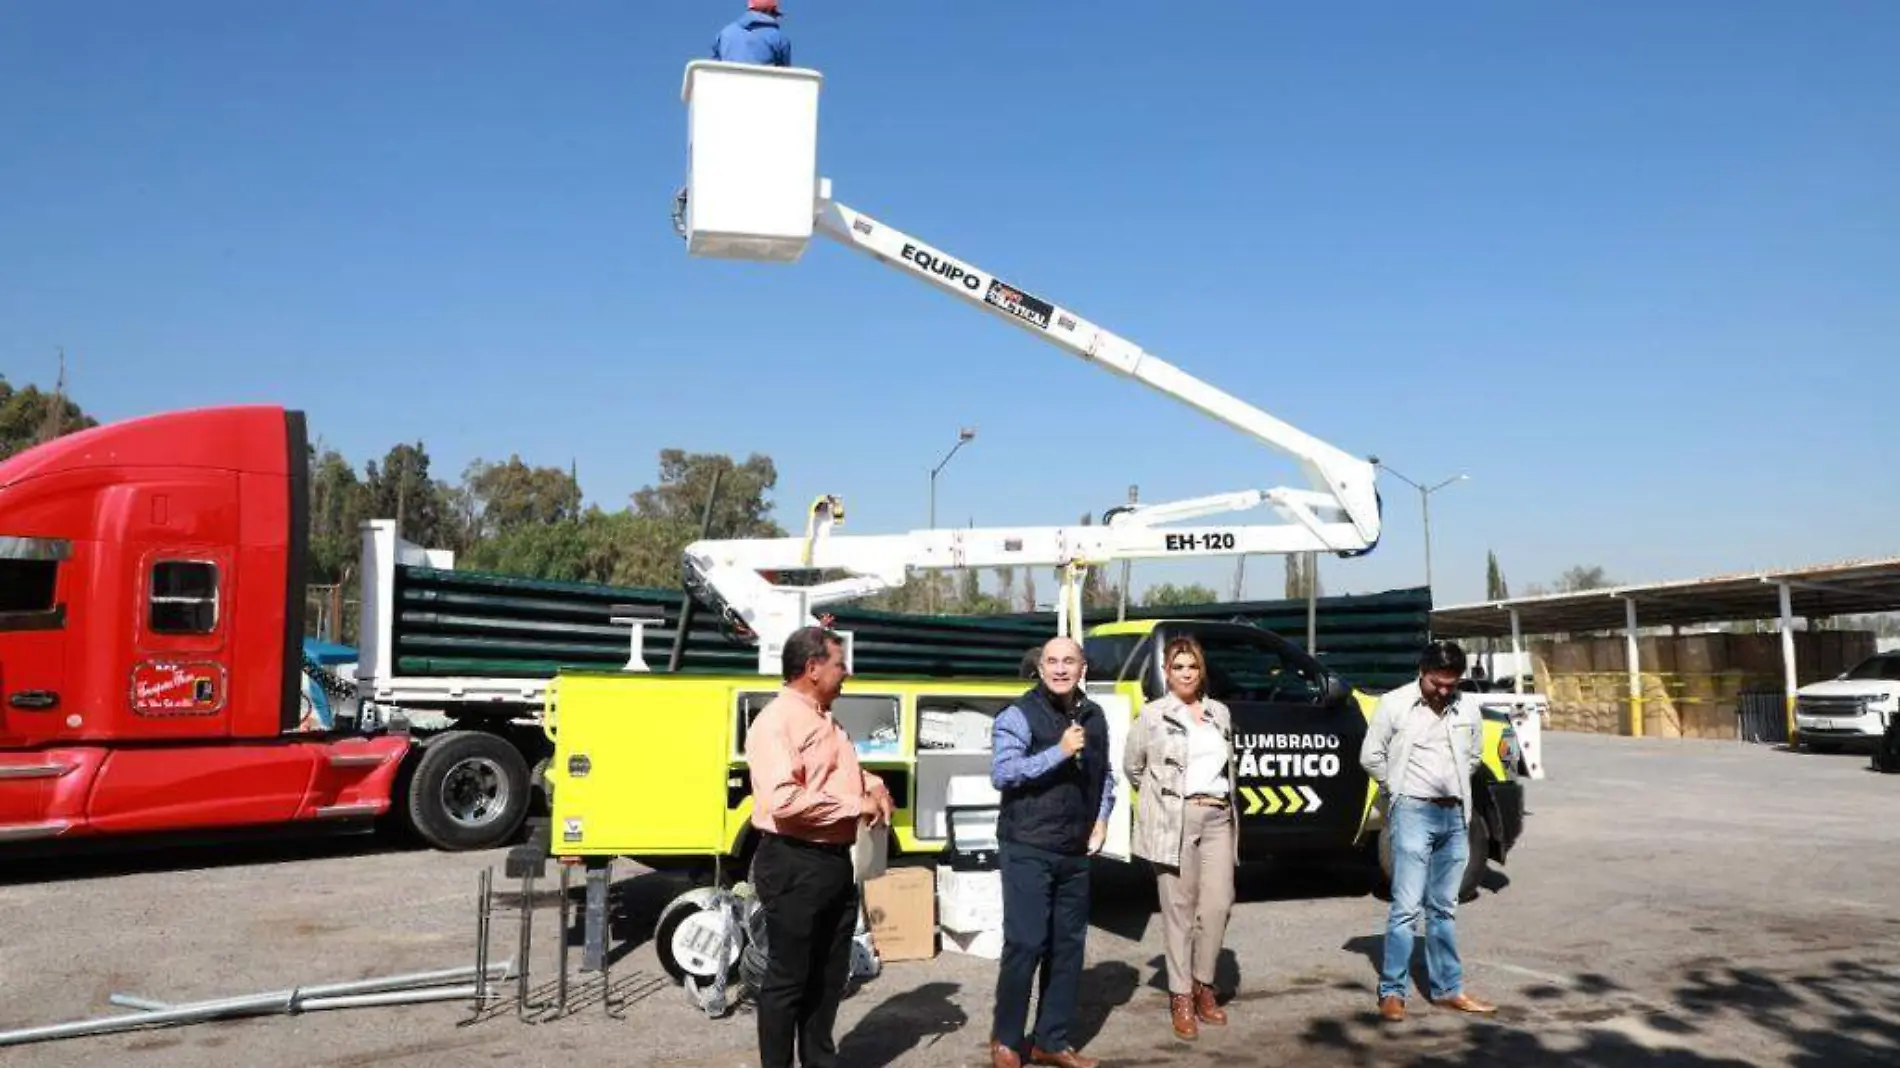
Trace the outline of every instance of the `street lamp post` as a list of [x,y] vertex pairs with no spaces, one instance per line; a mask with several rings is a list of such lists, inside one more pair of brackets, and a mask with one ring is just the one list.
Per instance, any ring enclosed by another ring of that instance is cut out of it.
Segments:
[[1469,474],[1461,473],[1429,487],[1423,486],[1375,458],[1373,463],[1418,490],[1420,494],[1423,522],[1427,585],[1428,591],[1433,590],[1432,559],[1430,524],[1429,499],[1431,494],[1454,483],[1467,480]]
[[[957,441],[934,468],[930,472],[929,519],[929,529],[936,530],[936,487],[938,475],[961,447],[976,436],[976,429],[972,427],[960,428]],[[937,610],[937,603],[935,582],[933,578],[929,587],[931,595],[931,608],[933,612]]]

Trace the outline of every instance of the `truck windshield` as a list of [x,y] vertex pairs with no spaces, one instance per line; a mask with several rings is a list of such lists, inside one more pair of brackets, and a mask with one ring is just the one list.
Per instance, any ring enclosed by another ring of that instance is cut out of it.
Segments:
[[1900,654],[1887,654],[1871,657],[1859,663],[1846,674],[1844,678],[1856,680],[1887,680],[1900,681]]
[[1207,689],[1209,696],[1224,702],[1251,701],[1319,703],[1324,693],[1321,677],[1307,665],[1282,653],[1264,639],[1243,633],[1211,632],[1197,636],[1207,657]]

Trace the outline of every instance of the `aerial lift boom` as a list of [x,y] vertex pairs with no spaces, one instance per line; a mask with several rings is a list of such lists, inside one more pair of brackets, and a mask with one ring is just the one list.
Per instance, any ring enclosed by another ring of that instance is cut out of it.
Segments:
[[[798,259],[814,230],[982,308],[1091,363],[1149,386],[1291,456],[1301,464],[1311,488],[1250,489],[1175,502],[1117,508],[1098,526],[977,528],[866,536],[834,536],[844,508],[834,496],[815,501],[802,538],[701,540],[686,548],[685,565],[688,588],[735,626],[758,637],[761,672],[774,672],[784,638],[811,621],[816,608],[903,584],[908,570],[1052,565],[1064,571],[1057,633],[1081,636],[1081,580],[1087,568],[1121,560],[1315,552],[1357,557],[1376,547],[1382,522],[1374,466],[1302,431],[1162,360],[1100,325],[832,199],[830,180],[815,178],[817,71],[697,61],[688,65],[683,95],[688,103],[691,148],[688,183],[675,205],[675,219],[692,255],[785,262]],[[1161,525],[1271,505],[1283,522],[1164,529]],[[812,586],[777,585],[764,576],[789,568],[843,572],[845,577]]]

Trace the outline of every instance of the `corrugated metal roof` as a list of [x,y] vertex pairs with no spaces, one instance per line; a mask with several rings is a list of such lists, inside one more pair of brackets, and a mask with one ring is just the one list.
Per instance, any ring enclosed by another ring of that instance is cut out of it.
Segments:
[[1430,617],[1434,636],[1446,638],[1509,636],[1512,610],[1516,610],[1525,635],[1623,629],[1626,624],[1626,601],[1635,601],[1638,626],[1706,623],[1777,618],[1780,614],[1779,584],[1789,584],[1792,610],[1796,616],[1815,617],[1900,610],[1900,556],[1756,571],[1457,605],[1435,609]]

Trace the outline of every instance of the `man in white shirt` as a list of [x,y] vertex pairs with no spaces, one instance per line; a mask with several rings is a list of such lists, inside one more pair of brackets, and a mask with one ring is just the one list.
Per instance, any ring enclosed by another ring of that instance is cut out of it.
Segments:
[[1467,1013],[1492,1013],[1495,1007],[1465,994],[1455,935],[1455,908],[1468,856],[1468,829],[1473,801],[1470,782],[1482,759],[1483,714],[1474,701],[1462,700],[1456,686],[1466,668],[1466,653],[1454,643],[1439,640],[1428,645],[1419,658],[1419,679],[1384,695],[1376,707],[1361,751],[1361,764],[1379,786],[1392,848],[1392,890],[1378,995],[1381,1016],[1388,1021],[1403,1021],[1416,922],[1422,910],[1426,918],[1426,963],[1432,1004]]

